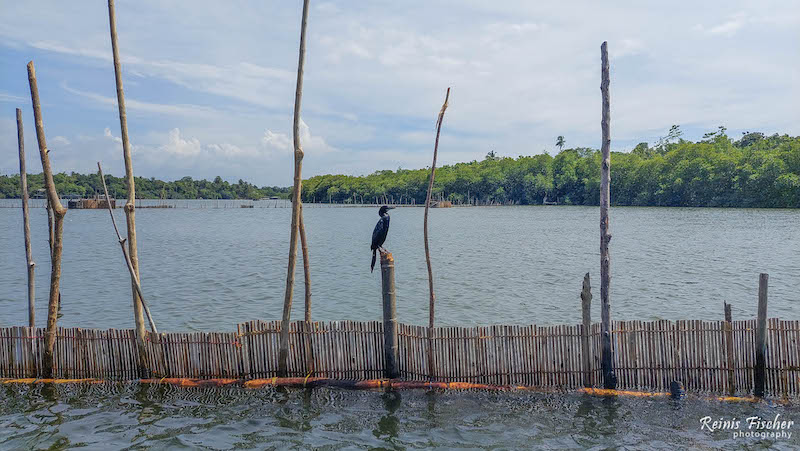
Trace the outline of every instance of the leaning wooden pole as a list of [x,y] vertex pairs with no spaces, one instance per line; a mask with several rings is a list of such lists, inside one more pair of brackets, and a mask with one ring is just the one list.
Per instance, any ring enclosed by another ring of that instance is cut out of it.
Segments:
[[128,251],[134,272],[131,277],[131,281],[134,316],[138,357],[139,371],[145,374],[147,367],[147,358],[145,342],[145,335],[144,310],[142,302],[135,287],[137,279],[140,279],[135,222],[135,184],[133,172],[129,138],[127,125],[126,112],[117,36],[114,0],[108,0],[109,19],[114,68],[115,72],[116,89],[125,167],[126,172],[127,200],[125,207],[127,230]]
[[288,373],[289,325],[291,317],[291,311],[297,251],[297,239],[301,213],[301,199],[302,181],[301,177],[303,154],[299,133],[301,103],[302,97],[304,60],[305,56],[306,34],[309,0],[304,0],[303,5],[296,88],[294,111],[293,130],[294,154],[294,180],[292,196],[292,213],[289,254],[285,294],[281,327],[278,369],[278,374],[285,377]]
[[591,304],[592,296],[591,291],[590,274],[587,272],[584,277],[583,282],[581,295],[582,317],[581,342],[581,348],[583,372],[583,382],[585,387],[589,387],[593,386],[592,377],[590,347],[591,311]]
[[145,302],[139,279],[134,270],[133,265],[125,245],[125,240],[119,232],[115,219],[111,205],[111,201],[105,181],[100,162],[97,163],[100,178],[102,182],[107,208],[111,217],[113,227],[117,236],[126,264],[134,284],[135,289],[142,303],[143,307],[151,328],[152,332],[157,334],[158,332],[150,311]]
[[57,194],[53,178],[44,131],[34,64],[32,60],[27,66],[28,74],[37,138],[43,170],[46,194],[54,215],[54,228],[53,249],[51,261],[51,271],[50,286],[43,366],[43,377],[48,378],[54,377],[55,362],[54,355],[60,286],[63,227],[64,219],[67,209],[63,207]]
[[435,311],[435,297],[433,283],[432,267],[431,263],[430,254],[428,232],[428,216],[435,175],[436,164],[438,153],[438,147],[441,128],[445,111],[448,106],[450,88],[448,87],[446,93],[446,97],[438,115],[436,126],[436,134],[433,158],[426,197],[426,201],[424,213],[424,244],[429,284],[429,329],[433,329],[434,325]]
[[35,327],[35,263],[32,257],[31,237],[30,228],[28,202],[28,193],[25,152],[24,147],[24,139],[22,111],[17,107],[16,114],[18,137],[18,144],[20,168],[20,184],[23,215],[23,221],[24,241],[27,267],[28,307],[29,327]]
[[601,234],[600,238],[601,270],[601,298],[602,308],[601,312],[602,330],[602,367],[604,389],[616,389],[616,377],[614,373],[610,323],[610,267],[609,244],[611,237],[609,225],[610,193],[610,104],[609,87],[610,81],[607,42],[603,42],[601,46],[601,74],[602,118],[601,122],[602,136],[602,154],[600,204],[600,212],[601,216],[600,225]]
[[435,176],[436,163],[438,154],[438,147],[441,128],[445,111],[448,105],[450,89],[448,86],[446,93],[446,97],[437,118],[436,129],[436,134],[433,158],[426,199],[424,214],[424,245],[428,275],[429,287],[429,325],[428,336],[429,376],[432,380],[435,376],[433,363],[434,355],[433,347],[434,333],[435,305],[435,295],[433,283],[432,264],[431,264],[428,233],[428,216]]
[[769,278],[768,274],[762,273],[759,278],[758,303],[755,344],[754,390],[754,396],[761,397],[765,396],[766,374],[766,354],[767,314],[768,282]]

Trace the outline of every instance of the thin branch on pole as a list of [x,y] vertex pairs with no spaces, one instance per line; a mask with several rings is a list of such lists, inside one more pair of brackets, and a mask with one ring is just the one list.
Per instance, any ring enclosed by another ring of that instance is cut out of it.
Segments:
[[23,216],[24,242],[26,255],[28,284],[28,305],[29,327],[35,327],[35,263],[32,257],[31,238],[28,203],[28,192],[24,143],[22,112],[18,107],[16,113],[18,137],[18,143],[20,170],[20,182]]
[[426,199],[424,214],[424,244],[429,284],[429,335],[428,352],[430,360],[429,365],[431,376],[433,376],[433,333],[435,313],[435,298],[433,282],[432,268],[430,256],[428,232],[428,216],[433,186],[435,178],[435,172],[438,153],[438,147],[441,128],[445,111],[448,105],[450,89],[448,86],[445,100],[439,112],[436,124],[436,134],[433,158]]
[[134,284],[135,289],[143,305],[144,310],[150,325],[151,331],[157,334],[158,332],[149,309],[145,302],[141,287],[139,278],[135,273],[132,262],[128,254],[125,244],[125,240],[120,234],[115,219],[111,205],[111,202],[100,163],[98,162],[98,168],[104,191],[107,207],[112,220],[112,224],[116,234],[128,269]]
[[292,213],[290,241],[286,286],[281,327],[278,369],[278,375],[283,376],[288,374],[289,325],[290,321],[297,251],[297,237],[302,214],[301,205],[301,199],[302,181],[301,176],[302,162],[304,154],[300,142],[299,129],[303,82],[303,74],[306,40],[306,34],[309,0],[304,0],[303,6],[297,75],[293,128],[294,158],[294,182],[292,196]]
[[130,146],[127,124],[125,103],[117,37],[114,0],[108,0],[110,31],[119,115],[121,130],[121,135],[126,174],[127,200],[125,207],[127,227],[127,239],[129,256],[134,272],[131,277],[133,304],[137,346],[140,372],[145,373],[147,366],[147,357],[145,343],[144,307],[135,287],[136,279],[140,279],[135,222],[135,184],[132,165]]
[[57,316],[59,300],[61,269],[61,260],[63,245],[63,224],[67,209],[62,206],[55,187],[45,137],[34,64],[32,60],[27,66],[32,103],[34,114],[36,131],[43,171],[46,192],[54,217],[54,231],[53,248],[51,262],[51,274],[44,356],[43,369],[43,376],[47,378],[53,378],[55,365],[54,351],[56,336]]

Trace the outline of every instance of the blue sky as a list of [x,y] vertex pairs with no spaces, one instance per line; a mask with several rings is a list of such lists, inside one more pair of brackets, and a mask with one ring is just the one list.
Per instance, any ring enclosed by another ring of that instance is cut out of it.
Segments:
[[[612,70],[612,149],[625,151],[641,141],[654,142],[674,124],[680,124],[687,138],[695,139],[723,124],[733,137],[745,130],[800,135],[800,8],[795,1],[614,2],[459,1],[311,1],[303,110],[304,176],[331,173],[366,174],[378,169],[417,168],[430,165],[436,115],[448,86],[453,88],[440,145],[440,161],[445,164],[482,158],[490,149],[505,157],[553,152],[556,136],[565,135],[568,146],[600,147],[599,44],[609,41]],[[240,178],[262,185],[290,185],[292,169],[291,129],[301,1],[220,2],[200,0],[181,2],[117,0],[117,20],[135,175],[168,179],[221,177],[234,181]],[[29,169],[40,171],[25,66],[31,58],[35,62],[48,144],[56,171],[94,172],[98,160],[115,176],[123,173],[106,2],[54,2],[3,2],[0,6],[0,134],[0,171],[4,174],[18,172],[14,108],[23,108]]]

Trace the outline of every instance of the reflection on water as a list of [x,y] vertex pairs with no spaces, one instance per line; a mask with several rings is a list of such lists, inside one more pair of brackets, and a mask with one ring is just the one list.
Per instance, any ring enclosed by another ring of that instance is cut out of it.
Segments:
[[671,449],[692,447],[717,448],[774,446],[779,449],[796,449],[800,443],[795,433],[790,440],[733,439],[729,432],[701,432],[699,420],[704,416],[745,418],[754,415],[772,419],[777,413],[787,420],[800,420],[800,407],[766,404],[725,403],[692,398],[680,400],[660,399],[605,398],[574,394],[538,394],[517,392],[441,391],[412,390],[399,392],[355,391],[321,388],[311,390],[276,388],[250,390],[233,387],[193,389],[139,384],[107,384],[90,385],[7,385],[0,388],[0,449],[15,449],[83,447],[109,449],[148,447],[159,449],[206,447],[212,449],[255,448],[380,448],[397,449],[409,447],[472,448],[518,448],[545,447],[558,448],[653,447]]

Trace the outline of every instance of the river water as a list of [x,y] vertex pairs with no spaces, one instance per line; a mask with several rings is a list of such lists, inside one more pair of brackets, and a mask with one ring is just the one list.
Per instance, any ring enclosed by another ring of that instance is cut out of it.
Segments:
[[[800,210],[649,208],[612,208],[611,215],[612,316],[616,319],[722,319],[722,301],[732,302],[734,319],[753,318],[756,312],[759,272],[770,273],[769,315],[796,320],[800,308]],[[592,316],[599,321],[599,208],[549,206],[541,207],[481,207],[430,210],[430,238],[437,299],[437,325],[516,324],[559,324],[580,322],[580,292],[583,274],[591,273],[594,297]],[[160,331],[235,331],[235,323],[253,319],[277,319],[281,316],[285,287],[290,208],[215,208],[215,201],[184,201],[173,209],[138,209],[136,218],[143,289]],[[317,320],[380,320],[380,272],[369,273],[371,232],[378,218],[377,208],[319,208],[309,205],[303,210],[309,239],[313,294],[313,318]],[[72,210],[67,213],[64,231],[62,294],[62,326],[131,328],[132,314],[129,277],[106,210]],[[427,325],[429,301],[422,229],[423,208],[392,209],[390,233],[385,245],[395,256],[399,321]],[[0,207],[0,325],[23,325],[27,323],[25,262],[20,209]],[[37,324],[44,325],[49,283],[46,214],[43,208],[33,208],[31,222],[36,265]],[[302,265],[298,260],[293,318],[303,318]],[[115,212],[124,236],[125,219],[122,209]],[[5,206],[20,202],[7,200]]]
[[709,431],[701,428],[703,417],[741,420],[739,432],[748,432],[746,417],[798,421],[800,408],[765,404],[731,403],[698,399],[671,400],[662,398],[603,398],[574,394],[541,394],[473,391],[447,392],[406,391],[391,393],[329,389],[302,390],[222,388],[216,389],[191,389],[130,384],[105,384],[89,386],[0,386],[0,449],[62,449],[74,447],[105,450],[150,448],[155,449],[394,449],[430,447],[444,449],[614,448],[629,449],[708,449],[755,448],[798,449],[800,425],[788,428],[791,438],[733,437],[733,431]]
[[[800,423],[799,408],[764,404],[733,404],[694,398],[677,401],[663,399],[601,398],[572,394],[407,391],[398,394],[321,389],[310,390],[182,389],[124,384],[104,384],[92,386],[0,386],[0,449],[87,447],[91,449],[149,448],[390,448],[420,447],[461,448],[594,447],[719,448],[762,446],[797,449],[796,426],[791,439],[734,439],[731,432],[700,430],[700,419],[760,416],[771,419],[777,414]],[[734,319],[755,317],[759,272],[770,273],[769,315],[796,320],[800,310],[800,210],[646,208],[612,208],[612,314],[615,319],[721,319],[723,300],[733,304]],[[590,272],[594,290],[593,317],[599,321],[599,212],[596,207],[545,207],[438,208],[430,211],[430,233],[437,297],[437,323],[442,325],[579,323],[582,274]],[[256,208],[239,208],[237,203],[187,201],[174,203],[181,208],[137,210],[137,226],[143,289],[161,331],[231,331],[240,321],[281,317],[291,210],[274,203],[256,203]],[[371,231],[378,218],[376,208],[330,208],[307,205],[304,212],[310,245],[314,320],[380,320],[380,275],[369,271]],[[129,278],[106,210],[73,210],[65,218],[61,326],[131,328],[132,322]],[[395,256],[399,320],[407,323],[427,324],[428,293],[422,236],[422,208],[393,209],[387,247]],[[0,325],[26,325],[26,277],[20,208],[0,208]],[[34,207],[31,222],[37,273],[37,324],[44,326],[49,272],[45,210]],[[302,265],[299,260],[293,318],[302,318]],[[124,213],[116,210],[117,221],[124,228]],[[11,206],[19,201],[1,201],[0,206]]]

